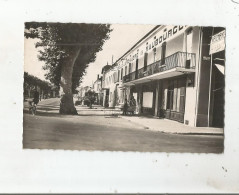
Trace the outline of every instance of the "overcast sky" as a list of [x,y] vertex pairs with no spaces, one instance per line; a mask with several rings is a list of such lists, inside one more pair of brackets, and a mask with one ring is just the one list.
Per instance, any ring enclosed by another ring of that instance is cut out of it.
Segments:
[[[129,49],[141,38],[155,26],[153,25],[129,25],[115,24],[110,27],[114,29],[113,30],[110,35],[110,39],[106,41],[103,46],[103,50],[98,53],[97,57],[95,62],[90,64],[86,71],[86,75],[83,79],[82,86],[91,85],[94,80],[95,82],[97,75],[101,73],[101,68],[108,63],[112,65],[112,55],[114,62],[120,57]],[[34,45],[36,42],[36,40],[30,39],[25,39],[24,65],[24,70],[29,73],[39,78],[44,79],[44,71],[42,67],[45,63],[38,61],[37,56],[38,52]]]

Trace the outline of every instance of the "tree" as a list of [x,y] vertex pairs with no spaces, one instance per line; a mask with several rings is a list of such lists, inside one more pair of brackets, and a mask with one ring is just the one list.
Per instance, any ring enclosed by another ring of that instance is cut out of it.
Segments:
[[96,98],[96,93],[94,91],[90,90],[88,90],[85,94],[85,100],[89,100],[89,107],[92,108],[92,104],[95,102]]
[[48,71],[45,77],[55,85],[62,88],[63,94],[61,99],[60,112],[62,114],[78,114],[73,103],[73,93],[79,85],[89,63],[93,63],[96,58],[96,53],[102,50],[102,46],[109,37],[110,31],[111,33],[110,25],[106,24],[86,24],[68,23],[64,24],[60,23],[43,23],[32,22],[28,23],[25,23],[25,38],[35,38],[39,40],[36,45],[36,47],[40,47],[38,59],[45,62],[44,69]]
[[[28,94],[29,99],[31,97],[31,93],[35,88],[39,87],[41,91],[44,90],[42,91],[47,91],[47,92],[51,90],[51,88],[55,88],[54,89],[56,88],[49,83],[50,82],[44,81],[34,76],[29,74],[26,72],[24,72],[24,93],[29,93]],[[25,97],[26,94],[24,94]]]

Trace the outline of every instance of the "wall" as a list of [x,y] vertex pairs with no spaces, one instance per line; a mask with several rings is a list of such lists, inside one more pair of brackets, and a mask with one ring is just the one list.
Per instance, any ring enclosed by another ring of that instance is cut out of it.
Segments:
[[115,84],[111,84],[109,90],[109,107],[113,108],[114,106],[115,108],[116,100],[116,93],[115,95],[116,91],[115,92],[116,88],[116,85]]
[[195,121],[196,113],[195,115],[196,99],[196,87],[194,86],[189,86],[189,80],[187,77],[186,88],[186,93],[185,106],[184,123],[185,124],[187,120],[189,126],[195,126]]
[[[184,51],[183,47],[184,45],[184,34],[182,34],[178,36],[171,40],[167,42],[166,47],[166,57],[171,55],[179,51]],[[161,57],[161,52],[160,55]]]
[[[166,57],[178,51],[182,51],[183,49],[183,41],[184,31],[189,27],[185,26],[163,26],[163,25],[160,27],[147,37],[143,40],[132,50],[123,57],[123,61],[119,60],[117,65],[121,68],[121,67],[128,66],[129,63],[132,63],[132,72],[134,72],[136,68],[136,59],[138,58],[139,60],[138,65],[138,69],[142,68],[144,65],[144,53],[148,52],[148,65],[153,63],[154,61],[154,55],[153,48],[156,48],[156,61],[161,59],[161,46],[164,41],[168,42],[167,43],[166,53]],[[159,41],[161,40],[159,39],[163,37],[167,38],[164,40]],[[174,28],[176,33],[174,35],[173,30]]]
[[[199,37],[200,30],[199,27],[193,27],[193,35],[192,39],[193,39],[192,49],[192,53],[194,53],[196,54],[195,63],[196,67],[195,68],[195,74],[190,75],[189,74],[187,78],[186,91],[185,108],[184,123],[187,121],[189,126],[196,126],[196,117],[197,101],[198,83],[198,71],[197,71],[199,67],[199,46],[200,42]],[[189,79],[190,77],[191,81],[193,79],[194,84],[190,86],[188,85]]]
[[209,49],[210,37],[212,33],[212,28],[206,27],[204,27],[203,30],[202,49],[202,56],[200,60],[201,62],[201,66],[200,64],[199,71],[202,73],[199,75],[198,84],[199,88],[198,95],[198,101],[197,116],[196,125],[199,126],[208,126],[208,106],[209,100],[208,102],[209,94],[209,89],[210,69],[210,64],[211,64],[210,60],[204,60],[203,57],[209,57]]
[[[146,38],[123,58],[128,60],[131,64],[131,72],[134,72],[136,67],[136,60],[138,57],[138,69],[144,68],[144,54],[147,50],[148,56],[147,65],[151,64],[161,59],[161,48],[163,41],[159,44],[155,45],[154,44],[155,37],[160,37],[171,29],[175,28],[179,29],[179,26],[163,26],[157,30],[150,35]],[[195,85],[186,87],[185,111],[184,119],[188,121],[190,126],[195,126],[196,116],[197,95],[198,85],[197,78],[199,73],[196,71],[195,75],[193,79]],[[187,32],[191,27],[187,26],[183,26],[179,32],[169,38],[165,40],[167,44],[166,45],[166,57],[167,57],[177,52],[185,52],[186,48],[185,46],[186,42],[185,40]],[[196,53],[195,63],[195,71],[198,67],[199,57],[199,33],[200,27],[193,27],[193,34],[192,38],[193,40],[192,49],[192,53]],[[165,110],[166,108],[167,98],[168,82],[169,81],[165,80],[163,81],[162,90],[160,93],[162,93],[162,103],[161,108]],[[119,69],[123,68],[124,76],[125,74],[124,68],[126,65],[128,66],[127,60],[119,61]],[[178,111],[178,106],[174,106],[173,110]],[[154,49],[152,48],[156,48],[156,55],[154,58]],[[174,92],[180,94],[180,88],[179,91]],[[174,105],[178,105],[179,102],[175,103]],[[151,47],[148,46],[151,44]],[[179,101],[179,98],[176,99]]]
[[162,103],[162,109],[166,110],[167,97],[168,85],[168,81],[167,80],[163,80],[162,90],[163,94],[162,100],[163,98]]

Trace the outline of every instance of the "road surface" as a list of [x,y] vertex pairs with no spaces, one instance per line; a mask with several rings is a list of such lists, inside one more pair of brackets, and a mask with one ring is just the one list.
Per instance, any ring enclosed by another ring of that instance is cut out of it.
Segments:
[[110,114],[101,109],[97,109],[89,110],[84,107],[77,107],[79,115],[78,116],[60,115],[58,114],[59,104],[59,99],[50,99],[44,100],[38,105],[38,114],[34,116],[29,114],[25,106],[23,125],[23,148],[34,149],[64,149],[68,150],[103,151],[127,151],[150,152],[178,152],[201,153],[223,153],[223,136],[207,135],[180,135],[155,132],[149,130],[140,125],[138,125],[120,117],[110,116]]

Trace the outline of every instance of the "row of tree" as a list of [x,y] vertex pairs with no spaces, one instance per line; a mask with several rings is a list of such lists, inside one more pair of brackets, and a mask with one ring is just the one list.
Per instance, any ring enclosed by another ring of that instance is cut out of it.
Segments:
[[56,86],[61,87],[63,92],[61,100],[60,109],[60,114],[77,114],[77,112],[73,102],[73,93],[79,85],[89,63],[95,62],[97,52],[101,51],[104,43],[109,37],[111,30],[109,24],[104,24],[64,23],[66,24],[58,23],[49,23],[29,22],[25,24],[25,37],[39,40],[35,46],[40,48],[38,58],[45,63],[44,69],[47,70],[46,79],[47,79]]
[[36,88],[40,90],[41,91],[39,91],[41,95],[47,94],[52,90],[57,90],[57,88],[56,88],[49,83],[50,82],[44,81],[34,76],[29,74],[26,72],[24,72],[24,97],[31,97],[32,92],[36,89]]

